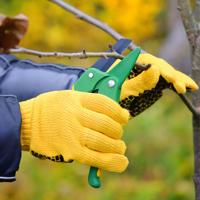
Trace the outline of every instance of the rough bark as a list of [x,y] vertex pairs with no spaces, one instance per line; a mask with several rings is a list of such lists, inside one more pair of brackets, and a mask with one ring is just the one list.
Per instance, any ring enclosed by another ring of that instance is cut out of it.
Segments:
[[[200,9],[199,5],[200,1],[196,0],[196,6],[193,12],[192,11],[189,2],[189,0],[178,0],[178,4],[180,7],[180,11],[183,23],[190,43],[192,62],[192,77],[200,87],[200,29],[198,24],[199,24],[199,16],[200,14],[196,10],[200,11]],[[200,200],[200,114],[195,114],[193,112],[193,132],[194,154],[194,176],[195,194],[195,198],[196,200]],[[192,94],[192,101],[194,106],[195,106],[197,113],[199,113],[200,111],[200,90],[197,91]]]
[[177,1],[172,0],[168,0],[167,3],[168,3],[167,12],[167,30],[168,32],[164,41],[163,42],[159,51],[159,56],[165,59],[177,69],[187,74],[191,75],[192,71],[192,65],[190,57],[190,51],[189,44],[180,15],[177,11]]
[[[194,150],[194,178],[195,190],[196,200],[200,200],[200,115],[193,115],[193,132]],[[198,85],[200,85],[200,35],[199,35],[196,40],[195,46],[194,49],[192,56],[192,65],[193,63],[192,75],[193,79],[197,82]],[[196,91],[198,92],[193,93],[193,103],[198,111],[200,111],[200,91]]]

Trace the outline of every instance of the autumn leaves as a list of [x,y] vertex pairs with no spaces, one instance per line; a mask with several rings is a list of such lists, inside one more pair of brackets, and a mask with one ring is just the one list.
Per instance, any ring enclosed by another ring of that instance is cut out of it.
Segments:
[[25,15],[21,14],[18,15],[14,17],[9,17],[2,15],[0,15],[0,51],[2,52],[6,52],[11,48],[15,48],[19,43],[24,36],[27,31],[28,27],[28,19]]

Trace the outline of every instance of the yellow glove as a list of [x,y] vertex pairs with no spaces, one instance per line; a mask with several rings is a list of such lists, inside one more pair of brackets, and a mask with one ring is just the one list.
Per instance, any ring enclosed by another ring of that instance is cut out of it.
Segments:
[[75,160],[85,164],[109,171],[117,172],[121,172],[125,170],[128,164],[128,160],[124,155],[126,147],[124,142],[120,140],[123,132],[122,125],[128,122],[129,115],[127,110],[121,108],[117,103],[105,96],[99,94],[78,92],[77,91],[66,91],[59,91],[51,92],[40,95],[38,97],[20,103],[20,106],[22,115],[21,138],[22,150],[30,150],[33,155],[42,159],[48,159],[60,162],[68,162]]
[[198,88],[197,84],[188,76],[179,71],[176,70],[164,60],[151,55],[146,53],[147,54],[140,54],[139,58],[138,58],[137,62],[143,64],[151,64],[151,67],[147,70],[142,72],[137,70],[138,69],[133,69],[129,77],[129,80],[125,81],[122,87],[121,98],[121,103],[120,101],[121,106],[129,110],[131,115],[135,116],[139,114],[149,107],[162,96],[162,90],[168,88],[175,88],[176,92],[182,94],[186,92],[186,89],[197,90]]

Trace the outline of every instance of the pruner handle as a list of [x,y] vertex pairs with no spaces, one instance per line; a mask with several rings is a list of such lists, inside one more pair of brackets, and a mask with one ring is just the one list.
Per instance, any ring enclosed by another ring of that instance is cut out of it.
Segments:
[[88,176],[88,182],[90,185],[91,186],[95,188],[99,188],[101,187],[101,183],[100,178],[98,175],[98,168],[94,167],[90,167],[89,173]]
[[[116,77],[106,77],[101,83],[98,88],[98,93],[105,95],[108,97],[109,97],[117,102],[119,101],[120,90],[120,86],[118,85],[118,81]],[[91,166],[89,171],[88,178],[88,182],[90,185],[91,186],[95,188],[100,188],[101,186],[101,181],[99,176],[98,175],[98,168],[94,167]],[[111,87],[109,87],[109,81],[114,81],[115,85],[115,88],[114,85]]]
[[[85,92],[96,92],[105,95],[110,98],[117,102],[119,102],[121,89],[122,84],[130,73],[135,64],[136,61],[140,53],[141,48],[135,48],[132,52],[127,55],[122,61],[113,67],[111,65],[110,70],[106,71],[108,72],[103,72],[95,68],[91,68],[84,73],[75,84],[74,87],[75,90]],[[100,177],[98,175],[98,168],[91,166],[90,169],[88,176],[88,181],[89,185],[95,188],[99,188],[101,185]]]

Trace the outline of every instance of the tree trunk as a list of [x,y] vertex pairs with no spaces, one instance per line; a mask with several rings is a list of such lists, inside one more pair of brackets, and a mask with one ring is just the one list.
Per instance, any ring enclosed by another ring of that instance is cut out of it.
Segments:
[[[191,7],[190,0],[178,0],[178,4],[180,12],[185,29],[190,45],[191,50],[192,62],[192,77],[200,87],[200,28],[199,24],[200,14],[200,0],[196,0],[195,3],[195,7],[193,8]],[[195,108],[195,112],[193,112],[193,133],[194,153],[194,176],[195,194],[195,198],[196,200],[200,200],[200,89],[192,94],[192,101]]]
[[[200,115],[193,115],[193,131],[194,151],[194,176],[195,192],[196,200],[200,200]],[[194,50],[192,53],[192,65],[193,63],[192,76],[193,78],[200,87],[200,33],[197,37],[195,44]],[[196,91],[198,92],[193,93],[193,103],[197,110],[198,111],[200,111],[200,90]]]
[[182,22],[181,17],[177,11],[177,1],[172,0],[168,0],[167,3],[168,4],[167,11],[167,30],[168,32],[166,37],[162,44],[160,49],[159,54],[160,57],[165,59],[177,69],[187,74],[191,75],[192,71],[192,65],[190,57],[190,51],[189,44]]

